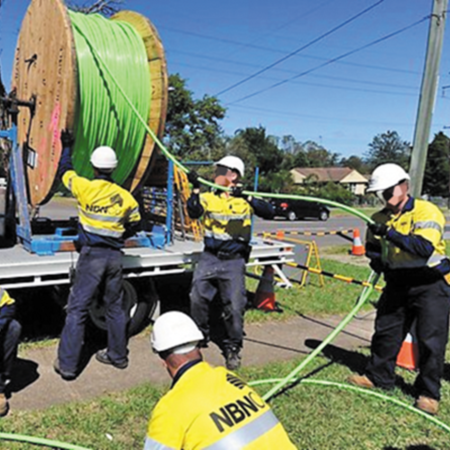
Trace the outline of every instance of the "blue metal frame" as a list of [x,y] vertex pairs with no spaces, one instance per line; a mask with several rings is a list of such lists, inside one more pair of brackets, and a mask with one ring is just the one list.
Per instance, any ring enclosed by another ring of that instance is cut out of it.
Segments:
[[[28,198],[27,193],[22,149],[17,142],[17,127],[13,124],[9,130],[0,130],[0,138],[8,139],[11,143],[12,147],[10,163],[10,179],[14,192],[19,223],[16,227],[16,234],[19,239],[26,250],[39,255],[52,255],[56,252],[62,250],[63,246],[74,242],[76,238],[66,235],[70,228],[57,228],[54,234],[46,235],[32,235],[31,222],[28,210]],[[141,232],[128,240],[131,244],[131,247],[142,247],[163,248],[165,244],[171,242],[171,227],[167,224],[172,224],[173,176],[173,168],[172,175],[168,177],[168,216],[166,220],[167,232],[160,226],[155,226],[151,233]],[[171,198],[169,200],[169,190]]]

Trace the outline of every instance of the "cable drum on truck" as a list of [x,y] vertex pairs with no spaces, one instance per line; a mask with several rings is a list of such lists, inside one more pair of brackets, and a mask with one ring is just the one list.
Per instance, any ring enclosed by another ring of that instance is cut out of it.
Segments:
[[[129,317],[128,335],[132,336],[140,332],[143,328],[149,324],[150,319],[156,308],[159,299],[156,290],[153,280],[150,278],[133,280],[133,283],[126,279],[123,284],[123,292],[125,309]],[[104,303],[97,296],[89,308],[89,315],[94,325],[101,330],[106,330],[105,307]]]

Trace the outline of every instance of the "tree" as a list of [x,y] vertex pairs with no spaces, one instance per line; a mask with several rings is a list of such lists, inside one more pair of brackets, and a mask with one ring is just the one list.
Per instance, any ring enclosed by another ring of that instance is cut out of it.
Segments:
[[337,165],[339,160],[339,154],[335,153],[329,151],[321,145],[313,141],[308,141],[303,144],[306,154],[307,161],[309,167],[332,167]]
[[358,156],[353,155],[347,158],[341,158],[340,163],[339,161],[339,166],[344,167],[348,167],[357,171],[363,174],[369,172],[369,169],[363,160]]
[[111,16],[118,12],[121,8],[121,6],[124,2],[124,0],[97,0],[95,1],[89,1],[85,2],[80,5],[74,1],[68,2],[68,6],[74,11],[81,12],[86,14],[90,14],[99,13],[107,17]]
[[165,136],[164,141],[167,147],[172,154],[183,159],[204,160],[211,160],[212,153],[217,152],[218,146],[223,148],[222,131],[218,121],[224,118],[226,109],[221,106],[217,98],[206,95],[201,99],[193,99],[193,93],[186,88],[186,81],[178,74],[169,75],[169,97]]
[[255,172],[255,168],[258,167],[260,175],[262,179],[261,184],[264,184],[263,180],[268,174],[275,173],[280,170],[283,159],[283,154],[276,144],[275,140],[272,136],[268,136],[264,127],[260,126],[258,128],[254,127],[250,127],[235,131],[235,138],[246,151],[247,156],[245,160],[248,175],[246,175],[247,180],[253,179]]
[[433,196],[449,197],[449,177],[450,165],[449,161],[450,155],[450,139],[443,132],[439,132],[435,136],[428,148],[423,187],[423,193]]
[[369,145],[369,149],[365,156],[365,161],[371,171],[377,166],[384,163],[395,163],[407,170],[409,161],[411,149],[411,145],[406,141],[402,141],[400,137],[396,131],[388,131],[387,132],[377,135]]

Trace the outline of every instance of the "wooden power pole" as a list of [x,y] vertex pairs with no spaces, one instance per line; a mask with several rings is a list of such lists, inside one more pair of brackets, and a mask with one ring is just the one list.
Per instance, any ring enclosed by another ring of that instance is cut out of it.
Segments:
[[448,0],[434,0],[429,30],[427,50],[424,72],[422,83],[415,129],[414,140],[410,166],[411,186],[411,192],[413,196],[417,197],[421,195],[423,181],[426,163],[429,137],[438,83],[440,61],[441,57],[446,17],[446,12],[448,4]]

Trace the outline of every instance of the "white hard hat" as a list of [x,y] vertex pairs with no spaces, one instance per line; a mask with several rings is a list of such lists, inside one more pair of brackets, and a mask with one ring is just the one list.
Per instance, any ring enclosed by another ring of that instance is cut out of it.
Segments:
[[178,311],[172,311],[163,314],[155,321],[152,332],[151,339],[151,344],[154,351],[159,353],[169,350],[177,354],[187,353],[195,349],[198,343],[204,338],[202,333],[193,320],[187,315]]
[[383,191],[397,185],[401,182],[405,180],[410,180],[410,176],[408,174],[402,167],[396,164],[392,163],[387,163],[379,166],[374,170],[372,174],[369,182],[369,186],[366,192],[370,192]]
[[225,156],[217,162],[214,164],[226,167],[230,169],[235,170],[239,173],[241,177],[243,177],[245,168],[243,161],[238,157],[234,156]]
[[117,166],[118,162],[117,157],[115,151],[111,147],[105,146],[100,146],[94,150],[91,156],[90,161],[93,166],[98,169],[109,170],[114,170]]

